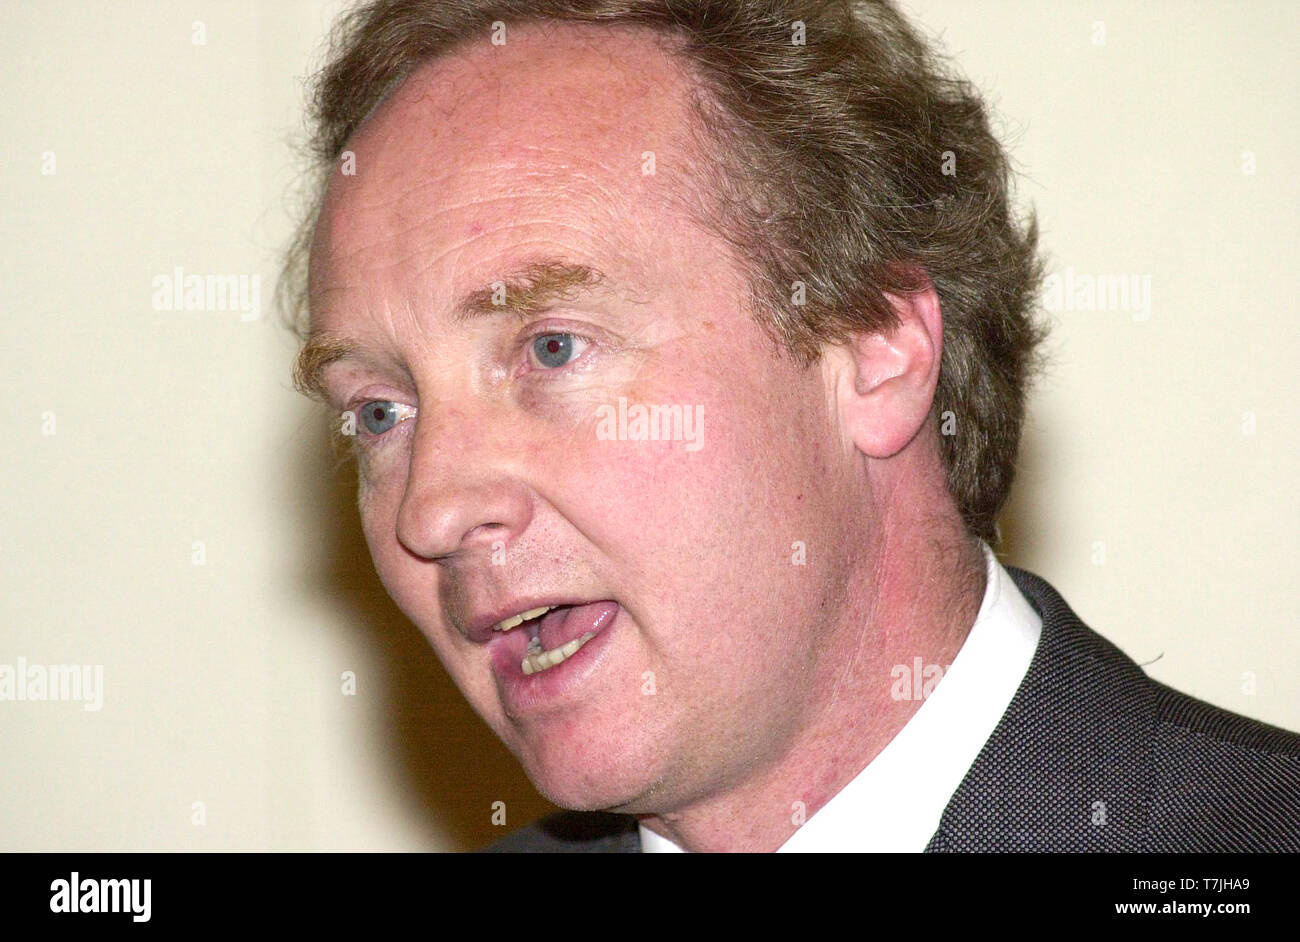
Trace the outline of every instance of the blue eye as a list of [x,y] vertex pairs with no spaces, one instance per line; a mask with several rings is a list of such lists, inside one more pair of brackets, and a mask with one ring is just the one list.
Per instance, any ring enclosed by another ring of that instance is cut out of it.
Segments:
[[361,420],[369,433],[375,435],[380,435],[392,428],[397,422],[399,417],[396,404],[390,401],[373,401],[365,404],[360,411]]
[[[551,369],[562,367],[570,363],[576,354],[580,354],[585,347],[585,341],[567,333],[548,333],[536,337],[532,343],[533,352],[538,362],[544,367]],[[575,349],[575,340],[579,346]]]

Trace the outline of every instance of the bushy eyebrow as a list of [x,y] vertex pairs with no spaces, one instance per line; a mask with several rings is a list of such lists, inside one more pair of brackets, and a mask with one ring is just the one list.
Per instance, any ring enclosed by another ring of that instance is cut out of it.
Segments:
[[465,295],[455,304],[454,315],[460,322],[480,315],[513,314],[523,319],[537,315],[561,300],[572,301],[590,292],[605,279],[604,273],[589,266],[558,260],[544,260],[530,263],[494,283]]
[[310,399],[321,400],[325,398],[321,380],[326,366],[336,361],[357,357],[361,349],[360,344],[333,332],[313,332],[297,355],[293,368],[293,385],[298,392]]
[[[594,267],[556,259],[547,259],[531,262],[492,283],[463,295],[454,305],[452,315],[455,322],[464,322],[478,316],[508,314],[523,319],[537,316],[560,301],[572,302],[591,293],[606,280],[606,276]],[[358,358],[364,349],[362,344],[337,332],[321,331],[311,333],[295,360],[293,378],[295,389],[310,399],[325,399],[322,387],[323,372],[329,364],[342,360]]]

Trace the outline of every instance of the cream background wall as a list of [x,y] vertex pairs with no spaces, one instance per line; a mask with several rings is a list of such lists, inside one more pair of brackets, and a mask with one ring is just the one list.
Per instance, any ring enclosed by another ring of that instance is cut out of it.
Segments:
[[[0,7],[0,351],[0,391],[9,417],[0,466],[0,663],[102,665],[104,704],[0,701],[5,788],[0,793],[0,850],[471,849],[503,833],[490,822],[492,802],[505,801],[510,829],[548,809],[449,682],[425,643],[386,599],[364,549],[345,479],[334,474],[319,415],[291,391],[288,369],[296,347],[271,310],[277,251],[289,232],[290,141],[299,124],[302,79],[339,4],[300,0],[6,4]],[[1056,274],[1148,277],[1150,303],[1134,310],[1053,310],[1052,370],[1035,395],[1021,474],[1004,528],[1004,560],[1048,577],[1083,617],[1166,683],[1245,715],[1300,730],[1297,550],[1298,252],[1297,22],[1291,2],[1021,2],[908,0],[904,7],[944,43],[999,109]],[[159,311],[153,279],[177,269],[260,278],[258,310]],[[356,673],[356,696],[341,695],[342,672]]]

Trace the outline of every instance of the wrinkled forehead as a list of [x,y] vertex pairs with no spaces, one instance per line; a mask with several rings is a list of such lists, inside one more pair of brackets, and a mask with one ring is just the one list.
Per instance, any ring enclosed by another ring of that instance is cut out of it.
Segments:
[[609,257],[657,256],[664,236],[665,216],[692,202],[683,195],[691,177],[687,145],[690,81],[679,62],[649,30],[549,23],[514,28],[500,47],[487,35],[419,68],[375,109],[352,138],[332,175],[311,249],[311,291],[314,313],[326,297],[359,285],[410,284],[413,279],[444,285],[450,268],[462,279],[490,276],[492,268],[515,260],[504,257],[531,243],[542,253],[550,240],[577,254],[605,255],[604,267],[617,267]]

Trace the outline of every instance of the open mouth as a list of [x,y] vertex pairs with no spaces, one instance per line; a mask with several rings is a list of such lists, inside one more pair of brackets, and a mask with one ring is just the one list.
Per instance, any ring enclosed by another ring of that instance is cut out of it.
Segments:
[[617,613],[619,606],[612,599],[588,603],[565,605],[542,606],[517,614],[498,623],[493,629],[501,632],[522,629],[528,634],[528,644],[519,668],[526,676],[551,669],[571,657],[606,626]]

